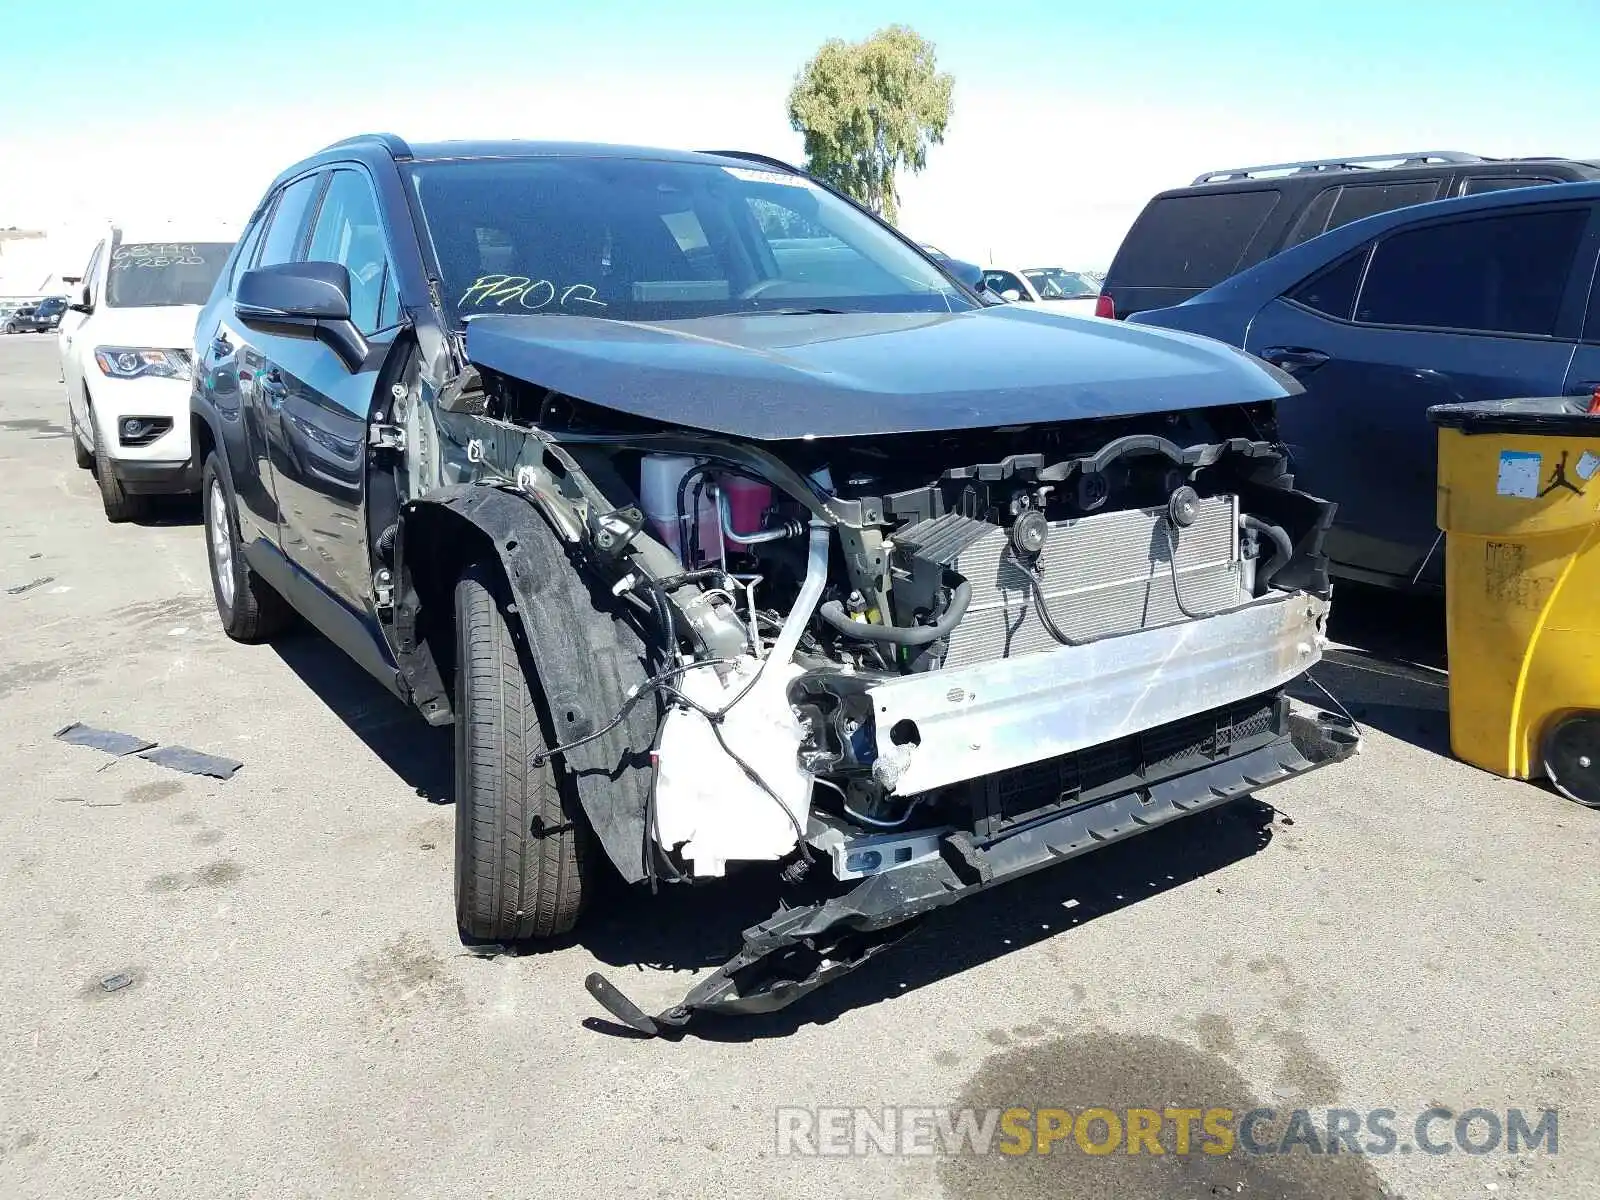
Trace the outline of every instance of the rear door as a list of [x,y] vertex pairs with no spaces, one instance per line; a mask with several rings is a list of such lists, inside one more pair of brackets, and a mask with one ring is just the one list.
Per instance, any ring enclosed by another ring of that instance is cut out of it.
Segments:
[[1280,429],[1293,454],[1298,485],[1340,504],[1328,552],[1345,574],[1394,581],[1436,580],[1441,570],[1434,546],[1435,435],[1424,414],[1432,404],[1543,394],[1559,390],[1574,352],[1596,251],[1592,205],[1567,204],[1503,210],[1400,228],[1341,260],[1266,306],[1251,323],[1244,348],[1297,374],[1307,394],[1280,404]]
[[332,170],[302,259],[340,264],[350,272],[352,321],[368,341],[367,359],[353,370],[323,341],[285,336],[270,336],[270,364],[262,386],[277,396],[277,410],[268,430],[285,555],[346,606],[368,616],[372,611],[370,558],[362,505],[365,489],[367,427],[386,360],[399,326],[400,315],[387,233],[381,222],[372,184],[364,169],[342,166]]
[[1123,241],[1105,281],[1104,292],[1111,297],[1118,319],[1140,311],[1177,305],[1235,273],[1242,265],[1264,256],[1251,248],[1267,232],[1268,222],[1283,199],[1278,188],[1251,187],[1247,190],[1196,191],[1158,197],[1147,206]]
[[281,192],[270,195],[249,223],[210,300],[197,319],[194,367],[195,393],[201,405],[216,417],[217,448],[235,492],[242,541],[246,546],[263,537],[275,546],[277,539],[276,512],[256,449],[265,445],[261,424],[246,403],[246,389],[241,385],[240,355],[246,348],[247,330],[234,314],[234,298],[240,277],[253,267],[281,196]]

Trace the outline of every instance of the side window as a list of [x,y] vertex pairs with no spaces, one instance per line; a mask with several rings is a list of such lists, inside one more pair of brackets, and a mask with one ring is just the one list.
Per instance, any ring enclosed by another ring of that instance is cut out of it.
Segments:
[[1288,294],[1287,298],[1323,314],[1343,320],[1350,319],[1371,248],[1370,243],[1358,251],[1323,269]]
[[1538,186],[1552,184],[1560,181],[1554,179],[1519,176],[1504,177],[1479,176],[1466,178],[1461,189],[1461,195],[1471,195],[1530,186]]
[[308,261],[341,263],[348,269],[351,289],[351,321],[367,334],[380,328],[380,311],[388,267],[386,244],[370,184],[361,172],[342,168],[333,172],[319,211],[306,257]]
[[251,268],[256,250],[261,240],[263,232],[271,219],[270,206],[249,228],[240,242],[238,251],[233,262],[229,278],[229,292],[234,289],[240,276]]
[[1028,291],[1015,276],[1008,272],[997,270],[985,271],[983,276],[987,289],[997,295],[1007,290],[1015,290],[1022,301],[1031,302],[1032,298]]
[[306,224],[308,208],[316,193],[321,176],[313,175],[297,181],[284,188],[270,217],[256,266],[276,265],[294,260]]
[[1425,180],[1386,184],[1345,185],[1340,189],[1327,226],[1330,230],[1359,219],[1400,208],[1437,199],[1442,182],[1441,177]]
[[1553,333],[1565,287],[1589,214],[1588,208],[1529,212],[1436,224],[1397,233],[1377,243],[1355,312],[1359,322],[1549,336]]

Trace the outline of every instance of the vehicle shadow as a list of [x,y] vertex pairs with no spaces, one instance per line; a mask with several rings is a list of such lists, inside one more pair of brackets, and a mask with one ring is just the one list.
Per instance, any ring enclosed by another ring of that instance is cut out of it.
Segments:
[[356,663],[313,630],[302,627],[271,642],[275,652],[336,716],[415,792],[433,803],[451,803],[453,793],[452,734],[450,727],[430,727],[415,710],[397,699]]
[[135,522],[139,525],[149,527],[193,527],[203,525],[203,511],[199,496],[195,494],[176,495],[153,495],[146,513]]
[[[1189,883],[1262,851],[1271,842],[1274,808],[1249,796],[982,893],[929,916],[901,943],[847,975],[773,1014],[742,1016],[696,1015],[687,1030],[696,1038],[738,1042],[790,1035],[804,1025],[828,1023],[843,1013],[893,999],[1063,933],[1143,899]],[[717,966],[738,950],[739,930],[772,914],[778,893],[766,872],[704,888],[665,887],[657,897],[638,890],[615,900],[608,913],[581,927],[576,940],[603,963],[637,970]],[[631,1031],[597,1015],[584,1020],[586,1029],[622,1036],[637,1036]],[[1072,978],[1067,975],[1061,985],[1063,1008],[1073,1001]],[[612,979],[627,992],[627,973]]]
[[1324,708],[1331,704],[1325,688],[1360,722],[1434,753],[1449,754],[1448,684],[1444,608],[1441,597],[1406,594],[1341,581],[1337,586],[1329,624],[1329,637],[1336,643],[1316,668],[1289,688],[1294,697]]

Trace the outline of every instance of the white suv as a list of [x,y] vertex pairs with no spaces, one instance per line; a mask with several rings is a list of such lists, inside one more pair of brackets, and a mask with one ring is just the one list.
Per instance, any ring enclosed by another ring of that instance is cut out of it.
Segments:
[[143,516],[151,494],[197,492],[200,472],[191,460],[189,408],[190,374],[196,320],[231,249],[233,235],[207,231],[197,241],[195,229],[164,227],[145,229],[112,227],[92,251],[77,298],[61,321],[58,339],[76,462],[96,473],[107,519],[118,523]]

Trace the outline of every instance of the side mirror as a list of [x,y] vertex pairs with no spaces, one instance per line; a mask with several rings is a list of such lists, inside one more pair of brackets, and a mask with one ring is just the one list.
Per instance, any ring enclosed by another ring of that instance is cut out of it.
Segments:
[[1017,302],[1021,300],[1022,296],[1021,292],[1014,288],[1009,288],[1000,292],[1001,298],[1009,302]]
[[326,262],[295,262],[259,268],[246,272],[238,282],[234,311],[243,324],[258,331],[317,340],[329,346],[352,372],[366,359],[368,347],[365,338],[350,320],[350,284],[348,270],[341,264]]
[[[81,288],[78,301],[67,306],[72,311],[87,315],[93,312],[93,306],[90,286],[86,283]],[[71,280],[68,282],[77,282],[77,280]]]

